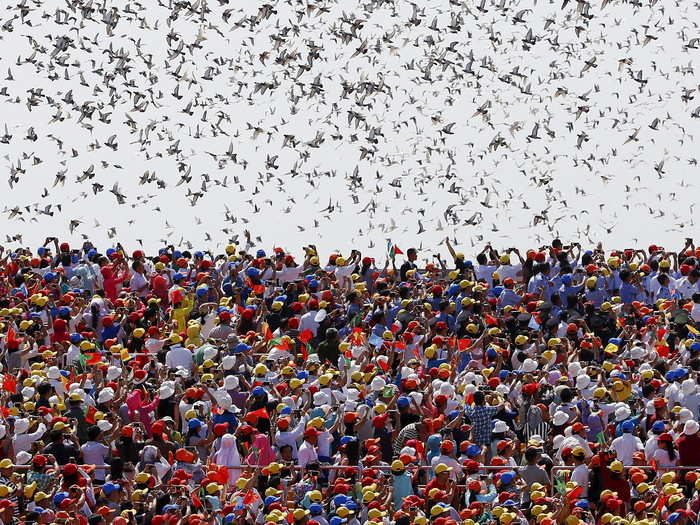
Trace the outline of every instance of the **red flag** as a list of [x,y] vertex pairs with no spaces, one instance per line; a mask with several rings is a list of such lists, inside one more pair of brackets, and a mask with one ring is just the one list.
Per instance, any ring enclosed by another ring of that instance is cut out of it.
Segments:
[[252,490],[248,490],[244,496],[242,502],[245,505],[249,505],[256,501],[257,499],[257,495]]
[[8,343],[16,342],[15,341],[16,339],[15,338],[16,334],[12,327],[10,326],[7,333],[6,338]]
[[85,354],[88,358],[88,359],[85,364],[88,365],[95,365],[101,362],[101,355],[98,351],[97,353],[89,353]]
[[396,341],[394,344],[394,348],[402,351],[406,349],[406,343],[402,341]]
[[265,288],[263,285],[259,284],[254,286],[253,287],[253,292],[257,294],[258,295],[262,296],[265,290]]
[[269,341],[274,338],[273,337],[272,331],[271,331],[267,322],[263,322],[262,325],[262,332],[265,342]]
[[97,409],[95,406],[89,405],[85,417],[86,422],[90,423],[91,424],[96,424],[95,417],[94,417],[97,411]]
[[393,251],[395,255],[402,255],[405,253],[403,252],[402,252],[398,246],[394,244],[393,247]]
[[488,314],[484,314],[485,321],[487,325],[492,326],[498,326],[498,320],[494,317]]
[[458,341],[458,348],[460,352],[462,352],[466,350],[470,347],[472,343],[472,339],[461,339],[459,340]]
[[195,490],[195,492],[192,493],[191,498],[192,503],[194,507],[199,508],[203,508],[203,506],[201,501]]
[[3,389],[11,393],[17,393],[17,381],[16,377],[8,373],[4,375],[3,382]]
[[310,329],[306,329],[299,334],[298,338],[302,343],[307,344],[313,337],[313,333]]

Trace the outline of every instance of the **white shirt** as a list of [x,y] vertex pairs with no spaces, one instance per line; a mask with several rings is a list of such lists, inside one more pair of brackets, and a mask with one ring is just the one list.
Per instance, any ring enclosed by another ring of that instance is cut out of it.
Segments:
[[699,291],[698,283],[697,282],[694,284],[689,281],[688,277],[684,277],[676,281],[676,285],[675,289],[680,293],[683,298],[691,298],[693,294]]
[[581,464],[576,467],[572,472],[571,477],[571,481],[575,482],[584,489],[579,498],[585,498],[589,495],[587,493],[589,485],[589,470],[585,464]]
[[694,321],[699,322],[700,322],[700,303],[695,303],[697,304],[694,304],[692,309],[691,312],[691,317]]
[[275,440],[278,450],[284,445],[289,445],[292,450],[292,457],[296,459],[298,456],[298,443],[302,438],[308,417],[304,416],[300,421],[296,427],[290,430],[284,431],[276,431]]
[[[137,272],[133,272],[130,281],[130,288],[132,292],[136,293],[140,297],[145,297],[149,292],[149,285],[148,281],[143,274]],[[145,286],[146,287],[139,291],[140,288]]]
[[522,271],[522,264],[517,264],[515,265],[500,265],[496,271],[499,275],[501,283],[507,278],[510,278],[518,282],[517,274]]
[[12,438],[13,451],[16,459],[17,454],[22,451],[28,451],[34,442],[41,438],[46,431],[46,426],[41,422],[34,433],[24,433],[16,435]]
[[172,369],[176,368],[180,366],[191,372],[193,364],[192,352],[185,348],[179,345],[175,345],[166,353],[166,366]]
[[475,268],[475,275],[477,280],[482,280],[486,281],[491,286],[493,282],[492,275],[495,270],[496,270],[497,266],[487,265],[477,265]]
[[[101,443],[93,441],[89,441],[82,445],[81,449],[83,456],[83,461],[89,465],[98,465],[102,466],[106,465],[105,460],[110,451],[110,448]],[[99,480],[105,480],[106,469],[95,469],[95,478]]]
[[633,456],[634,452],[645,449],[639,438],[630,433],[623,433],[622,435],[612,441],[611,446],[617,455],[617,459],[621,461],[626,466],[633,464]]
[[462,472],[461,464],[455,459],[449,456],[443,455],[439,455],[441,456],[434,457],[431,462],[431,466],[434,470],[437,465],[443,463],[449,467],[452,467],[452,470],[448,473],[450,478],[456,481]]
[[310,329],[314,337],[318,334],[317,333],[319,323],[314,320],[317,312],[312,310],[301,316],[300,320],[299,331],[300,333]]
[[303,468],[308,464],[314,462],[318,461],[318,455],[315,447],[305,440],[301,446],[298,451],[298,465]]

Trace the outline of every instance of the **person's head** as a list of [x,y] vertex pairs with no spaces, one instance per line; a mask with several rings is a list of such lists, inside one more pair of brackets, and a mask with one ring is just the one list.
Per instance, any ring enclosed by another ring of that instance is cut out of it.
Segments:
[[483,392],[484,391],[475,391],[473,395],[473,400],[476,405],[484,405],[485,401],[485,396]]
[[336,341],[338,338],[338,333],[337,329],[333,328],[328,328],[326,331],[326,339],[329,341]]
[[143,273],[144,267],[143,263],[139,260],[134,260],[132,263],[131,267],[133,271],[140,274]]
[[0,519],[5,523],[11,523],[13,520],[14,509],[16,504],[8,499],[0,500]]
[[286,462],[293,461],[293,450],[291,446],[286,444],[282,445],[279,449],[280,456],[282,460]]
[[412,262],[416,260],[417,260],[417,249],[415,248],[409,248],[406,253],[408,260]]
[[536,465],[541,455],[540,450],[534,447],[528,447],[525,451],[525,460],[528,465]]

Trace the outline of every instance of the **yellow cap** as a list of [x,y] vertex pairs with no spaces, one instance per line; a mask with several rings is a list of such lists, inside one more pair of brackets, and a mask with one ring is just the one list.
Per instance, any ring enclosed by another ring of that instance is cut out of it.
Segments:
[[434,470],[436,475],[444,472],[448,472],[452,470],[452,467],[448,467],[445,463],[441,463],[436,466]]

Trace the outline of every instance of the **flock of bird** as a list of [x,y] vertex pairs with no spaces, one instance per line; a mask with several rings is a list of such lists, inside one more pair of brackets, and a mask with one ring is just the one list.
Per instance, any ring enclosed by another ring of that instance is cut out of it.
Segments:
[[582,241],[640,242],[649,238],[692,237],[700,123],[700,86],[693,66],[700,53],[700,3],[690,0],[605,0],[601,3],[584,0],[425,0],[418,2],[391,0],[271,0],[266,3],[229,0],[19,0],[0,7],[0,152],[7,170],[2,182],[6,242],[15,247],[41,241],[48,234],[101,242],[116,238],[153,246],[163,242],[192,246],[206,242],[297,246],[310,241],[327,248],[374,247],[387,241],[435,246],[447,236],[466,248],[488,241],[513,244],[542,242],[556,235]]

